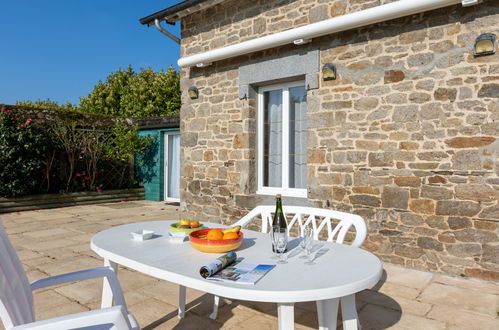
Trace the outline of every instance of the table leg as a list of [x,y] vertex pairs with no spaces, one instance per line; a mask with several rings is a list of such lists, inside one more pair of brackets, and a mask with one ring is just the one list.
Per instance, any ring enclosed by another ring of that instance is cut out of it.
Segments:
[[185,314],[185,310],[186,292],[186,287],[181,285],[179,285],[179,299],[178,316],[180,319],[184,318]]
[[347,296],[341,297],[341,306],[343,322],[343,330],[357,330],[359,325],[357,312],[356,309],[355,293]]
[[333,299],[317,301],[316,300],[319,327],[319,330],[336,330],[337,318],[339,298],[335,298]]
[[214,297],[214,301],[213,310],[209,317],[214,320],[217,318],[218,310],[220,301],[220,297],[216,295]]
[[279,303],[278,306],[278,325],[279,330],[290,330],[294,329],[294,304],[292,303]]
[[[101,308],[105,308],[114,306],[113,305],[113,294],[109,283],[107,279],[108,278],[104,278],[103,283],[103,287],[101,304]],[[104,259],[104,266],[110,267],[114,270],[116,274],[118,269],[116,263],[111,261],[107,259]]]

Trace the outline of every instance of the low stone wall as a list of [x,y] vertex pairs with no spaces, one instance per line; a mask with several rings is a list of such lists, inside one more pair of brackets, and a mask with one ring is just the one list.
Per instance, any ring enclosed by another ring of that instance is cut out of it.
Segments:
[[136,200],[143,200],[145,195],[143,188],[130,189],[112,190],[100,192],[82,192],[58,194],[51,194],[35,195],[16,198],[0,198],[0,213],[52,208],[80,205],[91,204]]

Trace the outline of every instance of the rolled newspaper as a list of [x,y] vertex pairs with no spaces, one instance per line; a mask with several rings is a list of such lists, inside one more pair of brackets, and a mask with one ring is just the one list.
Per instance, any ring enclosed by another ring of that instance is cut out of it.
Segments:
[[235,261],[237,257],[235,252],[228,252],[228,253],[221,256],[209,264],[201,267],[200,271],[201,277],[206,278],[213,275],[221,270]]

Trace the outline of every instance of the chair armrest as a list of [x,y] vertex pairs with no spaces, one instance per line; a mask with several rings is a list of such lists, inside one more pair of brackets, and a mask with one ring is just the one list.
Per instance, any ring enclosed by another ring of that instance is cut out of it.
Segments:
[[[122,306],[115,306],[113,307],[68,315],[40,321],[29,323],[11,328],[14,330],[57,330],[76,329],[86,327],[104,328],[103,325],[114,325],[114,329],[132,329],[127,314]],[[110,326],[105,328],[112,328]],[[100,325],[101,327],[96,327]]]
[[117,279],[115,271],[110,267],[101,267],[63,274],[35,281],[30,284],[32,291],[39,289],[66,283],[105,277],[110,285],[116,305],[122,305],[125,309],[127,309],[124,297],[119,283]]

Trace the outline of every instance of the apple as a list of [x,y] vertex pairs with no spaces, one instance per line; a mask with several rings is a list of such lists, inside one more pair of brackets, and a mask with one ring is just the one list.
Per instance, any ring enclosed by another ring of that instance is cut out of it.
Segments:
[[193,228],[198,228],[200,225],[199,221],[195,220],[191,220],[189,223],[190,227]]
[[189,226],[189,219],[184,218],[179,221],[179,226]]

